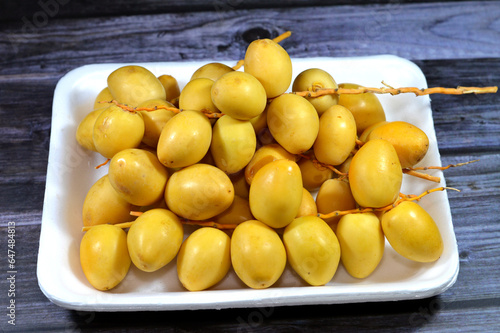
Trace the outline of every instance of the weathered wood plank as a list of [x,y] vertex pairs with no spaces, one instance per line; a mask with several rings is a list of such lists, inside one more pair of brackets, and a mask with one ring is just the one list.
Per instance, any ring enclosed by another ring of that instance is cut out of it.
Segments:
[[237,60],[243,57],[245,48],[251,40],[258,37],[275,36],[287,30],[293,30],[293,37],[283,42],[283,46],[295,57],[331,56],[355,56],[388,53],[411,59],[490,57],[500,57],[500,43],[494,43],[498,38],[498,27],[494,24],[500,15],[500,6],[495,2],[461,2],[454,5],[444,3],[394,4],[367,6],[300,7],[290,8],[223,11],[216,14],[217,18],[204,12],[106,17],[86,19],[66,19],[55,16],[39,27],[26,28],[23,22],[5,22],[0,25],[0,52],[3,56],[0,65],[0,75],[17,75],[28,72],[35,73],[64,72],[84,64],[103,62],[175,61],[216,58]]

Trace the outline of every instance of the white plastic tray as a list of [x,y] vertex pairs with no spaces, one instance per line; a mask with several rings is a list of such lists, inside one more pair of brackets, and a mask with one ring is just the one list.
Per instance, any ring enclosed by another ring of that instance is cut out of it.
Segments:
[[[37,271],[39,285],[44,294],[54,303],[65,308],[94,311],[116,311],[206,309],[291,305],[366,302],[424,298],[441,293],[455,283],[459,268],[457,246],[446,192],[437,192],[423,198],[420,203],[436,221],[443,236],[444,250],[442,257],[435,263],[423,264],[409,261],[395,253],[387,242],[384,257],[375,272],[367,278],[361,280],[350,277],[341,265],[333,279],[326,286],[316,287],[308,286],[288,267],[275,285],[265,290],[253,290],[243,285],[233,271],[220,283],[210,290],[198,292],[187,292],[179,282],[176,273],[175,260],[166,267],[154,273],[145,273],[132,266],[125,280],[116,288],[107,292],[96,291],[86,280],[79,263],[79,245],[83,234],[81,212],[85,195],[93,183],[107,172],[107,168],[93,169],[105,159],[95,153],[81,149],[75,139],[75,132],[79,123],[92,108],[95,97],[106,85],[106,78],[114,69],[127,64],[98,64],[80,67],[66,74],[57,85],[54,96],[51,136]],[[426,79],[418,67],[411,62],[394,56],[383,55],[373,57],[292,59],[295,76],[303,70],[314,67],[329,71],[338,83],[351,82],[369,86],[381,87],[381,80],[394,87],[412,86],[427,88]],[[441,165],[431,111],[429,97],[416,97],[410,93],[396,96],[378,95],[389,120],[403,120],[416,125],[426,132],[430,141],[430,150],[420,165]],[[170,74],[177,78],[182,89],[196,69],[211,61],[173,63],[139,63],[157,75]],[[446,186],[441,170],[430,173],[442,178],[440,185],[405,175],[402,192],[408,194],[419,194],[430,188]],[[223,62],[232,66],[236,62]]]

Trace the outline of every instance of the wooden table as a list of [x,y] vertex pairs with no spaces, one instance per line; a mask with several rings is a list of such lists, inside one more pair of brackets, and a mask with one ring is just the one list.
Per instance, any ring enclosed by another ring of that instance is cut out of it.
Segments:
[[[256,316],[255,309],[241,309],[129,313],[107,313],[70,311],[52,304],[39,289],[36,275],[37,259],[51,126],[51,108],[55,85],[65,73],[84,64],[122,62],[149,62],[203,60],[234,60],[242,58],[249,42],[256,38],[273,37],[287,30],[293,30],[293,36],[282,43],[292,57],[326,56],[331,57],[394,54],[414,61],[426,75],[429,86],[494,86],[500,84],[500,3],[487,1],[469,2],[423,2],[419,3],[380,1],[372,5],[357,1],[334,5],[329,2],[292,0],[269,4],[263,1],[168,2],[149,0],[138,6],[133,2],[48,0],[35,3],[1,2],[0,7],[0,111],[1,115],[0,222],[0,326],[1,330],[38,331],[142,330],[147,331],[311,331],[480,331],[491,332],[500,330],[500,223],[500,94],[457,96],[433,95],[431,99],[435,126],[443,165],[477,159],[481,162],[465,167],[446,170],[445,175],[449,186],[460,188],[462,193],[448,193],[460,257],[460,271],[456,284],[438,297],[407,301],[334,305],[279,307],[269,309],[265,316]],[[8,325],[8,230],[9,222],[16,223],[16,326]]]

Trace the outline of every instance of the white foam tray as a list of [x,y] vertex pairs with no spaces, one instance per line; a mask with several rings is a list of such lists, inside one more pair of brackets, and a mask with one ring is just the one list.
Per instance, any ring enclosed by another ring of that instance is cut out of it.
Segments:
[[[132,266],[127,276],[119,286],[108,292],[97,291],[86,280],[79,263],[79,245],[83,234],[81,212],[85,195],[93,183],[107,172],[107,166],[96,171],[94,167],[104,161],[103,156],[81,149],[75,139],[75,132],[79,123],[92,108],[95,97],[106,85],[106,78],[112,71],[125,64],[96,64],[81,67],[71,71],[58,82],[54,96],[50,148],[38,259],[37,275],[41,290],[53,303],[66,308],[93,311],[179,310],[186,309],[214,309],[244,307],[391,301],[429,297],[443,292],[455,282],[459,270],[458,251],[446,192],[437,192],[423,198],[420,203],[436,221],[443,236],[444,250],[442,257],[437,262],[424,264],[409,261],[395,253],[386,241],[385,255],[378,268],[367,279],[353,279],[341,265],[333,278],[327,285],[318,287],[308,286],[288,267],[274,286],[263,290],[254,290],[245,286],[232,271],[214,289],[198,292],[187,292],[178,280],[174,261],[157,272],[145,273]],[[320,68],[330,72],[337,82],[353,82],[368,86],[381,87],[381,80],[394,87],[412,86],[427,88],[426,80],[420,69],[410,61],[393,56],[382,55],[373,57],[292,59],[294,76],[308,68]],[[422,128],[430,138],[430,148],[421,165],[441,165],[428,95],[417,97],[410,93],[396,96],[378,95],[389,120],[404,120]],[[168,74],[176,77],[182,89],[196,69],[210,61],[201,62],[161,63],[139,63],[157,75]],[[443,180],[438,184],[405,175],[402,190],[405,194],[419,194],[428,189],[446,185],[441,170],[430,172]],[[231,66],[236,62],[225,62]]]

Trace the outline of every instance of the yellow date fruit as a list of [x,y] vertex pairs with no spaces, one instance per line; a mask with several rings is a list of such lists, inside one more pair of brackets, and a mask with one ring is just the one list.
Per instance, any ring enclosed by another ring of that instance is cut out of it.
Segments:
[[355,278],[364,278],[370,275],[376,268],[379,264],[383,256],[385,243],[384,235],[378,217],[372,213],[357,213],[343,216],[337,224],[336,234],[340,243],[341,253],[341,260],[348,273]]
[[297,161],[296,155],[290,153],[278,144],[269,144],[261,147],[257,150],[248,164],[245,168],[245,178],[248,184],[251,184],[253,178],[257,172],[261,168],[265,165],[273,161],[280,159],[287,159],[293,161]]
[[230,207],[220,214],[219,214],[213,218],[214,222],[222,224],[238,224],[250,220],[254,219],[254,218],[251,212],[248,199],[243,198],[237,195],[235,195],[232,203]]
[[319,122],[319,132],[316,140],[313,146],[315,156],[320,162],[332,165],[339,165],[345,161],[355,147],[356,140],[357,136],[355,120],[350,111],[344,107],[339,105],[334,105],[325,111],[321,116]]
[[113,187],[124,199],[132,204],[139,206],[145,206],[153,204],[162,198],[164,193],[165,187],[168,177],[168,173],[166,169],[158,160],[156,155],[146,150],[134,148],[136,149],[126,149],[119,152],[111,159],[108,172],[110,182]]
[[297,95],[289,94],[284,94],[274,99],[268,107],[267,114],[267,122],[269,130],[278,143],[289,152],[293,154],[298,154],[303,153],[312,147],[318,135],[319,129],[319,118],[314,106],[304,98]]
[[256,173],[250,186],[249,197],[250,208],[253,216],[258,220],[273,228],[282,228],[289,224],[297,215],[301,204],[303,193],[303,189],[302,180],[299,167],[295,162],[283,159],[271,162],[265,165]]
[[109,181],[109,176],[105,175],[95,182],[87,193],[86,197],[83,204],[82,217],[84,226],[92,226],[102,224],[113,224],[131,221],[134,219],[130,216],[130,212],[135,207],[118,194]]
[[197,163],[206,155],[209,150],[212,137],[212,128],[210,122],[206,116],[197,111],[187,110],[175,115],[165,125],[160,135],[157,148],[157,155],[161,163],[169,168],[176,168],[185,167]]
[[315,215],[318,213],[316,203],[314,198],[310,192],[304,188],[303,190],[303,194],[301,204],[299,208],[299,212],[298,212],[296,217]]
[[125,149],[138,147],[141,143],[145,130],[144,122],[140,113],[127,111],[115,105],[109,107],[99,114],[95,122],[93,129],[93,140],[96,150],[103,156],[107,158],[112,158],[118,152]]
[[247,49],[244,60],[244,71],[256,77],[262,84],[266,92],[268,98],[273,98],[285,92],[290,86],[292,79],[292,62],[286,50],[277,43],[269,39],[261,39],[251,42]]
[[400,162],[394,147],[387,141],[379,139],[375,139],[369,141],[362,146],[354,156],[349,167],[349,180],[350,186],[353,196],[358,204],[363,207],[367,207],[380,208],[391,204],[398,198],[402,182],[402,170]]
[[253,76],[244,72],[234,71],[225,74],[215,81],[211,90],[211,98],[216,107],[223,113],[239,120],[249,120],[260,115],[265,109],[267,102],[266,93],[261,83]]
[[337,237],[330,227],[321,219],[315,216],[303,216],[296,219],[286,227],[283,236],[283,240],[286,250],[288,261],[296,273],[309,284],[315,286],[323,285],[329,282],[336,273],[340,259],[341,251]]
[[214,81],[210,79],[206,78],[199,78],[188,82],[181,92],[179,98],[179,108],[183,110],[190,110],[199,111],[204,110],[209,111],[213,113],[218,113],[219,111],[217,107],[213,103],[211,95],[211,91]]
[[212,62],[204,65],[197,69],[192,75],[190,81],[199,78],[207,78],[215,81],[221,76],[226,73],[234,71],[234,69],[224,64],[216,62]]
[[414,202],[405,201],[384,214],[381,221],[383,231],[392,248],[399,254],[408,259],[419,262],[433,262],[439,259],[442,254],[444,248],[440,230],[433,219],[421,206]]
[[[324,88],[335,89],[339,87],[331,75],[327,72],[318,68],[310,68],[300,73],[295,79],[292,86],[292,92],[313,91]],[[313,105],[320,116],[328,109],[332,106],[337,104],[339,98],[337,94],[331,94],[318,97],[305,97]]]
[[216,166],[220,169],[228,174],[232,174],[244,169],[252,158],[255,152],[257,142],[255,132],[252,125],[249,121],[244,121],[235,119],[227,115],[225,115],[218,119],[213,128],[212,140],[210,150]]
[[158,79],[164,88],[166,96],[165,99],[166,101],[170,102],[175,99],[179,97],[180,93],[180,89],[177,81],[174,76],[169,75],[165,74],[160,76],[159,75]]
[[111,225],[99,225],[93,227],[85,233],[80,244],[80,261],[82,269],[89,283],[95,288],[102,291],[109,290],[117,286],[126,276],[130,268],[131,260],[128,252],[126,234],[124,230],[118,227]]
[[112,72],[107,79],[108,88],[113,96],[118,102],[132,106],[136,106],[145,101],[153,99],[166,99],[165,89],[159,79],[150,71],[142,66],[131,65],[121,67]]
[[[150,111],[138,111],[141,113],[145,126],[145,130],[142,142],[151,147],[156,148],[163,128],[165,125],[175,114],[173,111],[161,108],[156,109],[158,110]],[[161,106],[168,107],[174,107],[174,105],[164,100],[154,99],[139,104],[137,108],[153,108]]]
[[311,158],[302,158],[297,162],[302,174],[303,185],[307,190],[312,191],[317,189],[327,180],[333,178],[333,171],[330,169],[313,162],[315,157],[310,155]]
[[[319,188],[316,198],[316,203],[319,213],[326,214],[336,211],[341,211],[355,209],[356,207],[356,203],[350,189],[349,183],[335,178],[325,181]],[[335,216],[324,220],[332,227],[335,232],[337,224],[340,219],[340,216]]]
[[104,111],[105,107],[100,109],[96,109],[87,114],[77,127],[76,134],[76,139],[80,146],[88,150],[97,151],[93,139],[93,130],[95,122],[100,113]]
[[[358,134],[361,134],[365,129],[373,124],[386,120],[385,112],[379,100],[375,94],[371,93],[364,93],[360,94],[340,94],[338,104],[343,106],[350,110],[354,117],[356,124]],[[355,89],[360,87],[360,85],[351,83],[341,83],[338,88]]]
[[169,210],[160,208],[155,208],[145,212],[137,218],[130,228],[127,235],[127,244],[129,253],[132,261],[137,268],[146,272],[153,272],[163,267],[173,260],[177,254],[182,244],[184,232],[183,227],[177,216]]
[[96,97],[95,101],[94,102],[93,110],[96,110],[108,107],[115,104],[108,102],[111,102],[114,98],[111,93],[108,87],[104,87],[99,93]]
[[282,241],[276,231],[263,223],[256,220],[249,220],[238,225],[234,230],[231,240],[231,259],[232,265],[238,277],[249,287],[256,289],[261,289],[270,287],[281,277],[286,265],[286,251]]
[[223,279],[227,274],[231,266],[230,249],[231,241],[229,236],[221,230],[209,227],[204,227],[194,231],[182,244],[177,259],[177,269],[178,277],[183,286],[190,291],[198,291],[207,289],[213,286]]
[[392,122],[388,122],[372,130],[368,136],[367,141],[375,139],[383,139],[391,143],[397,152],[402,168],[412,167],[422,160],[425,156],[429,147],[429,140],[426,134],[419,128],[409,123],[402,121],[394,121]]
[[229,177],[221,170],[213,166],[206,164],[195,164],[182,169],[172,174],[167,183],[165,191],[165,199],[168,207],[176,214],[187,219],[196,220],[202,220],[214,217],[229,208],[234,198],[234,187]]

